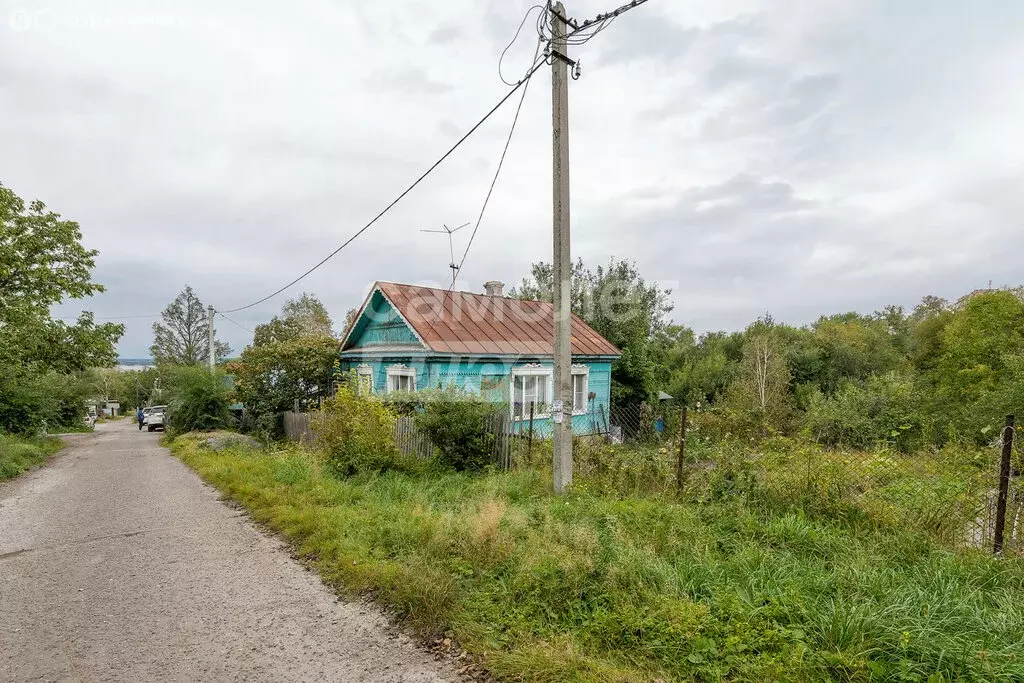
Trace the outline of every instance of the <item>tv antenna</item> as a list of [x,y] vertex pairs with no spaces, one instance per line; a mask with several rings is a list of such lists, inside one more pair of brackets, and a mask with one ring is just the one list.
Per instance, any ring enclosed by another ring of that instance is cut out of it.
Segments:
[[454,261],[453,239],[452,235],[459,230],[471,224],[467,222],[462,225],[454,229],[450,228],[445,224],[443,224],[443,230],[437,230],[421,229],[421,232],[444,234],[448,235],[450,250],[450,256],[451,260],[449,267],[452,271],[452,278],[451,287],[454,288],[458,273],[459,267]]

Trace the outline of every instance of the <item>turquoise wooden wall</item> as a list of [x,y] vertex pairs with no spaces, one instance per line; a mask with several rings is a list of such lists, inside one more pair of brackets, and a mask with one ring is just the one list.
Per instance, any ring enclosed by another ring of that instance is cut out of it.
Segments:
[[379,292],[375,292],[367,308],[353,333],[351,348],[364,348],[382,345],[421,345],[419,340],[393,307]]
[[[416,370],[416,390],[453,386],[499,403],[511,403],[510,384],[513,369],[535,363],[547,368],[553,368],[552,361],[529,358],[514,360],[476,356],[460,357],[430,355],[394,308],[379,291],[372,296],[365,312],[357,323],[346,345],[347,350],[357,349],[366,352],[365,358],[341,357],[342,372],[355,370],[361,365],[368,365],[372,371],[374,394],[384,394],[387,390],[387,368],[399,364]],[[590,360],[584,356],[573,358],[573,362],[587,365],[589,369],[588,392],[596,394],[595,400],[589,402],[587,414],[573,416],[573,431],[582,434],[604,430],[610,404],[611,362],[604,360]],[[552,421],[548,418],[534,420],[535,432],[550,434]],[[423,353],[383,350],[384,346],[402,346],[423,348]],[[522,429],[527,429],[527,419],[517,424]]]
[[[354,370],[361,364],[368,365],[372,370],[374,394],[384,394],[387,390],[387,368],[397,363],[416,370],[416,391],[453,385],[471,393],[480,394],[492,401],[506,403],[511,402],[510,383],[513,369],[537,362],[544,368],[553,368],[552,362],[529,359],[514,362],[509,360],[481,358],[418,357],[389,354],[381,358],[342,358],[341,365],[343,371]],[[610,403],[611,363],[607,361],[589,361],[584,357],[575,357],[572,362],[586,364],[589,368],[588,391],[596,394],[595,400],[589,401],[587,414],[573,416],[574,432],[583,434],[602,430]],[[550,419],[536,419],[534,429],[550,431]]]

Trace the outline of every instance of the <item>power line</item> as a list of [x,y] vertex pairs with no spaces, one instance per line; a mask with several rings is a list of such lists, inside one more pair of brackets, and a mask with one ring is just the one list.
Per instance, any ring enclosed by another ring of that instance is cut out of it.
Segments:
[[268,295],[249,304],[224,311],[230,313],[248,309],[260,304],[283,292],[299,282],[323,265],[373,225],[438,167],[482,125],[521,87],[529,80],[543,62],[534,65],[484,116],[437,160],[408,187],[366,224],[333,251],[316,264],[287,284]]
[[233,324],[243,330],[249,333],[255,335],[254,331],[242,325],[234,320],[223,313],[215,310],[215,313]]
[[[516,109],[511,126],[490,185],[479,213],[471,235],[455,273],[460,273],[478,230],[500,173],[516,127],[528,88],[528,85],[523,91]],[[540,44],[539,40],[534,56],[534,65],[528,73],[532,74],[540,65],[546,62],[542,59],[538,62],[538,56],[540,52]],[[454,279],[448,291],[453,289],[455,284]]]
[[[507,52],[511,48],[518,38],[531,12],[536,9],[541,9],[543,15],[545,7],[538,4],[530,7],[526,12],[519,26],[510,42],[503,50],[498,61],[498,71],[499,77],[505,85],[510,86],[516,85],[514,83],[506,80],[503,75],[502,70],[502,62]],[[541,18],[539,16],[537,24],[538,33],[543,37]]]
[[594,33],[589,35],[583,42],[592,38],[609,24],[613,20],[622,14],[643,4],[649,0],[633,0],[609,12],[598,14],[594,19],[586,20],[581,24],[579,24],[571,31],[566,34],[566,39],[570,39],[577,34],[589,30],[595,25],[601,25]]
[[[565,36],[568,45],[583,45],[604,30],[621,14],[642,4],[648,0],[634,0],[610,12],[597,15],[596,19],[584,21],[582,25],[572,22],[576,28]],[[511,141],[526,94],[527,89],[524,88],[504,147],[491,183],[456,273],[460,273],[472,244],[495,186]],[[551,3],[547,2],[537,24],[541,42],[550,42],[550,21]],[[502,58],[518,37],[530,13],[541,5],[535,5],[528,9],[514,37],[502,53]],[[534,65],[528,73],[527,79],[540,65],[536,62],[540,47],[540,41],[534,56]],[[499,76],[501,76],[501,59],[499,59]],[[449,291],[455,286],[453,281]],[[577,34],[576,40],[571,38]]]

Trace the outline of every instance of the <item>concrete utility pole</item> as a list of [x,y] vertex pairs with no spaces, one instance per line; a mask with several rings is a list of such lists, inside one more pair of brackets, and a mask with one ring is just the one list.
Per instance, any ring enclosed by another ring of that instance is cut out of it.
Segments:
[[572,432],[571,317],[571,287],[569,169],[568,75],[565,11],[562,2],[556,2],[551,10],[552,39],[551,43],[553,131],[553,298],[555,339],[554,344],[554,393],[552,411],[554,422],[554,446],[553,463],[555,492],[562,493],[571,485],[573,477]]
[[215,361],[216,357],[215,350],[214,317],[215,312],[212,305],[208,305],[208,334],[209,368],[212,374],[215,370]]

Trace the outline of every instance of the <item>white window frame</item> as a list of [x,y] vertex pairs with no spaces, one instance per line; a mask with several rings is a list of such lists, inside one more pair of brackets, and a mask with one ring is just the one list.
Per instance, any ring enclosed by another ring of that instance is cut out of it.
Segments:
[[412,388],[408,391],[416,391],[416,369],[399,364],[388,367],[386,372],[387,376],[386,393],[392,393],[401,391],[401,389],[392,389],[392,377],[409,377]]
[[356,368],[357,380],[357,394],[363,394],[365,388],[367,394],[374,394],[373,368],[367,364],[361,364]]
[[[572,382],[572,414],[576,415],[587,414],[589,403],[589,366],[583,365],[574,365],[571,370]],[[575,399],[576,398],[575,385],[576,377],[582,376],[583,390],[583,406],[577,406]]]
[[[517,378],[531,376],[547,378],[547,392],[549,400],[548,404],[549,408],[553,399],[553,367],[535,366],[531,365],[512,369],[512,380],[510,383],[510,409],[512,413],[512,417],[528,421],[529,417],[525,403],[524,402],[523,409],[524,415],[520,416],[515,416],[515,400],[516,382]],[[548,411],[534,414],[534,419],[541,419],[551,417],[550,408]]]

